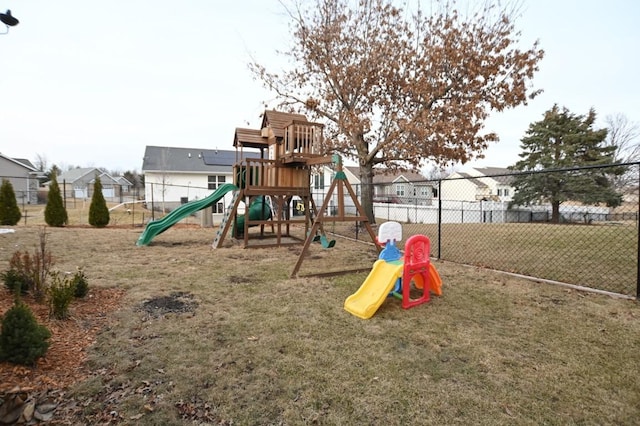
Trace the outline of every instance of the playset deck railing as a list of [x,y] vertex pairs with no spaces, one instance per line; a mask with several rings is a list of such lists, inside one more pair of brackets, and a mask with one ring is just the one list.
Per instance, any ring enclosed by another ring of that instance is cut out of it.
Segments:
[[284,158],[299,157],[319,156],[322,142],[322,125],[294,120],[285,128],[284,141]]
[[245,159],[234,166],[235,185],[249,193],[254,192],[257,194],[262,191],[279,192],[297,192],[304,191],[309,192],[309,172],[305,168],[299,167],[283,167],[277,160],[259,159]]

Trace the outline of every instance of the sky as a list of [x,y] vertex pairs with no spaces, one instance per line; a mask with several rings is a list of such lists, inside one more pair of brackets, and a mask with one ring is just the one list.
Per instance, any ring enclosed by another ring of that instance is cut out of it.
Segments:
[[[103,167],[113,172],[140,170],[146,145],[231,150],[235,127],[259,128],[264,107],[275,108],[275,96],[254,79],[247,66],[254,59],[271,70],[279,70],[285,61],[276,51],[287,50],[291,42],[290,29],[286,13],[278,0],[191,0],[181,1],[120,0],[102,1],[70,0],[0,0],[0,12],[9,9],[21,23],[0,36],[0,153],[10,157],[28,159],[35,163],[39,158],[62,167]],[[517,162],[521,139],[531,122],[538,121],[556,103],[577,114],[586,114],[592,106],[598,114],[598,127],[605,127],[604,117],[621,112],[631,121],[640,123],[640,3],[633,0],[523,0],[516,26],[521,32],[521,48],[528,48],[537,39],[546,53],[533,83],[545,92],[525,106],[492,115],[484,128],[497,133],[501,140],[484,152],[485,158],[466,164],[475,167],[506,167]],[[426,8],[430,2],[419,2]]]

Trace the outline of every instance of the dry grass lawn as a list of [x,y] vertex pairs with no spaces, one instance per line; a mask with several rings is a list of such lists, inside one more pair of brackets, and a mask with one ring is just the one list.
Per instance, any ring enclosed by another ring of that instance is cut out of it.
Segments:
[[[367,273],[327,278],[288,279],[301,247],[244,250],[234,246],[212,251],[210,246],[215,230],[190,227],[171,228],[146,247],[134,246],[142,228],[116,227],[101,229],[72,227],[48,230],[48,246],[56,258],[56,268],[73,272],[78,265],[85,268],[91,287],[117,287],[127,291],[120,305],[89,351],[88,378],[72,386],[66,394],[76,409],[59,411],[60,421],[93,424],[117,421],[123,424],[354,424],[507,424],[635,424],[640,416],[640,309],[639,302],[574,291],[444,262],[436,265],[443,279],[443,296],[411,310],[401,310],[399,301],[389,298],[371,320],[360,320],[343,310],[344,300],[359,288]],[[314,245],[302,268],[314,271],[372,265],[376,254],[369,246],[340,239],[330,251]],[[13,251],[33,248],[38,240],[37,220],[30,217],[30,225],[18,225],[14,234],[0,235],[0,269],[4,270]]]

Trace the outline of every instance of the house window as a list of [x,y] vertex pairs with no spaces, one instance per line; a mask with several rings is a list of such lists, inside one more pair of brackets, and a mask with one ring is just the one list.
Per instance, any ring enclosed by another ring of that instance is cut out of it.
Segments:
[[396,187],[396,195],[399,196],[404,196],[405,194],[405,189],[404,184],[397,184]]
[[319,173],[319,174],[314,175],[314,189],[321,190],[319,189],[324,189],[324,175],[323,173]]
[[509,189],[505,189],[503,190],[504,196],[509,196]]
[[498,190],[497,188],[497,194],[498,196],[502,196],[503,194],[503,190],[499,188]]
[[215,175],[211,175],[213,176],[208,176],[208,189],[213,190],[217,189],[221,186],[226,183],[226,178],[225,176]]
[[223,214],[224,212],[224,203],[220,202],[217,202],[213,207],[213,213],[216,214]]
[[432,194],[434,198],[437,198],[438,196],[438,189],[434,187],[433,189],[432,187]]

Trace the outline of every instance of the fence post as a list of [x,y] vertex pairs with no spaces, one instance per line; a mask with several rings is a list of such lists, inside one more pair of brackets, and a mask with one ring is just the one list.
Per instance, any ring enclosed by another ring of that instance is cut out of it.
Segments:
[[151,219],[152,221],[155,220],[154,205],[154,188],[153,183],[150,183],[151,187],[151,213],[152,217]]
[[438,182],[438,208],[437,219],[438,233],[437,231],[438,239],[438,252],[437,259],[440,260],[441,258],[441,252],[442,230],[442,186],[441,188],[442,178]]

